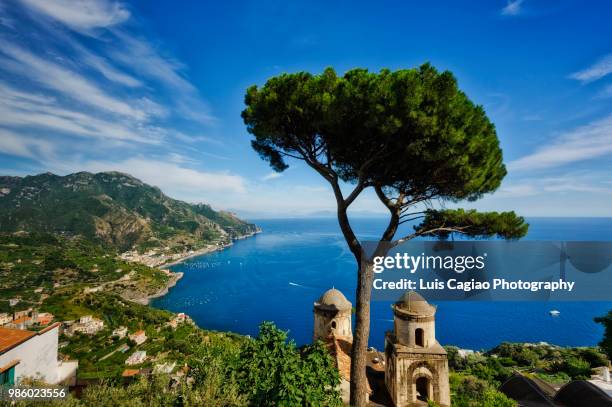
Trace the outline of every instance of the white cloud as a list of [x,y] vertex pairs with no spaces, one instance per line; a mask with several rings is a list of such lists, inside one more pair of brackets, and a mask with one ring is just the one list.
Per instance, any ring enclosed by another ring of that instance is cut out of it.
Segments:
[[583,70],[574,73],[570,75],[570,78],[578,80],[585,83],[595,81],[604,77],[612,73],[612,54],[608,54],[602,58],[597,62],[591,66]]
[[533,185],[529,184],[516,184],[512,185],[503,185],[499,190],[495,192],[495,197],[506,198],[515,198],[533,195],[538,193],[538,188]]
[[102,0],[20,0],[23,4],[32,10],[58,21],[79,32],[87,32],[94,29],[110,27],[121,23],[125,21],[130,17],[130,13],[124,5],[118,2]]
[[[24,75],[29,79],[34,80],[46,87],[63,94],[77,101],[109,112],[141,120],[147,119],[146,113],[131,106],[127,103],[109,95],[92,82],[77,73],[41,58],[21,48],[4,42],[0,46],[0,50],[5,54],[11,57],[13,61],[2,60],[2,65],[17,74]],[[18,63],[10,63],[14,61]]]
[[556,171],[554,176],[541,176],[537,174],[510,172],[499,190],[473,203],[459,203],[454,206],[463,207],[471,207],[484,211],[506,211],[513,210],[521,216],[540,216],[549,217],[558,216],[562,217],[571,216],[599,216],[608,217],[612,216],[612,207],[609,203],[612,198],[612,183],[610,183],[610,171],[604,168],[600,170],[593,169],[561,171]]
[[282,177],[282,173],[276,172],[270,172],[270,173],[266,175],[261,178],[262,181],[267,181],[275,179]]
[[134,127],[132,123],[115,120],[107,120],[82,112],[69,109],[53,98],[35,93],[28,93],[0,82],[0,125],[28,129],[44,129],[79,137],[92,137],[100,139],[111,139],[151,144],[159,144],[165,135],[153,126],[144,126]]
[[129,87],[138,87],[143,86],[143,83],[139,80],[128,74],[119,70],[113,66],[105,59],[99,56],[93,54],[87,51],[83,51],[81,60],[100,72],[104,76],[109,80]]
[[502,15],[515,16],[521,13],[523,1],[525,0],[508,0],[506,6],[502,9],[501,13]]
[[[179,199],[209,201],[210,195],[223,205],[226,196],[247,201],[247,181],[230,171],[197,169],[197,163],[183,152],[196,149],[195,143],[224,144],[218,140],[202,136],[201,123],[209,124],[214,120],[196,88],[184,75],[185,66],[165,53],[162,47],[139,35],[137,24],[121,25],[130,17],[128,9],[120,3],[108,0],[20,0],[28,12],[13,30],[7,26],[0,39],[0,153],[35,161],[28,168],[64,173],[88,170],[93,172],[115,170],[131,174]],[[197,151],[198,157],[227,158],[216,154],[218,149],[211,151]],[[180,116],[178,129],[172,119]],[[86,43],[80,34],[90,35]],[[0,17],[4,7],[0,0]]]
[[507,198],[514,199],[540,195],[549,197],[553,194],[565,194],[578,192],[583,193],[608,194],[612,194],[612,187],[606,184],[605,179],[608,174],[602,174],[592,171],[578,173],[568,173],[553,177],[535,178],[527,178],[513,181],[511,184],[502,186],[502,188],[493,195],[497,198]]
[[550,168],[561,166],[575,162],[587,160],[612,154],[612,114],[602,119],[582,127],[580,127],[562,135],[554,141],[531,154],[511,162],[507,165],[510,171],[532,170]]
[[18,135],[4,129],[0,129],[0,153],[31,159],[39,160],[42,158],[51,158],[54,153],[53,145],[49,142],[39,139]]
[[114,60],[128,66],[139,74],[157,81],[175,93],[176,107],[183,116],[207,124],[215,121],[214,117],[210,114],[208,106],[200,99],[197,89],[180,73],[185,68],[180,62],[164,56],[153,46],[148,42],[134,37],[118,30],[112,30],[122,46],[109,51]]
[[185,167],[171,161],[159,160],[141,157],[136,157],[121,161],[89,161],[77,164],[73,170],[86,170],[94,172],[107,171],[119,171],[128,173],[148,184],[154,185],[159,187],[171,196],[177,196],[181,197],[212,193],[246,193],[245,180],[240,176],[224,172],[212,172],[202,171]]
[[119,31],[115,30],[114,33],[119,40],[122,47],[121,49],[112,49],[111,54],[115,60],[120,61],[126,65],[130,66],[136,71],[151,78],[155,79],[171,87],[184,92],[195,92],[196,90],[192,84],[180,75],[179,71],[184,68],[182,64],[175,60],[161,56],[159,52],[148,42],[134,37]]
[[6,10],[6,4],[2,3],[0,3],[0,25],[11,29],[15,29],[16,23],[13,18],[7,15]]

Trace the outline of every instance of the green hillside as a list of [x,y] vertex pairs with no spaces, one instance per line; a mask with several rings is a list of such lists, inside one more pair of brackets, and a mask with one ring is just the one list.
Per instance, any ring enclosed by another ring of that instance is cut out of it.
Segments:
[[148,185],[129,175],[117,172],[106,172],[94,174],[85,171],[65,176],[60,176],[49,173],[34,176],[18,177],[0,176],[0,232],[15,232],[20,231],[53,233],[71,236],[79,235],[120,251],[158,247],[196,249],[211,243],[224,243],[234,238],[255,232],[256,226],[243,221],[228,212],[219,212],[204,204],[191,204],[170,198],[158,188]]
[[[39,308],[44,299],[69,289],[75,292],[83,291],[87,287],[95,287],[118,294],[128,299],[139,299],[157,293],[165,288],[172,277],[160,270],[136,263],[123,261],[103,247],[80,237],[72,238],[60,237],[55,235],[20,232],[15,234],[0,234],[0,312],[10,312],[31,307]],[[9,298],[19,298],[20,302],[14,307],[9,307]]]

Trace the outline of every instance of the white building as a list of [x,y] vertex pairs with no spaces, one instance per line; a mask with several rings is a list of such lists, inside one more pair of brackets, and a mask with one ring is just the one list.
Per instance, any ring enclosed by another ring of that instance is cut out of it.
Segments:
[[176,329],[179,324],[187,322],[191,323],[191,318],[190,320],[189,316],[184,313],[178,313],[175,317],[168,322],[168,325],[174,329]]
[[101,319],[94,318],[90,315],[88,315],[80,318],[78,323],[74,323],[68,327],[65,331],[66,336],[71,336],[75,333],[80,332],[84,334],[91,335],[95,335],[96,333],[104,328],[104,323]]
[[38,332],[5,328],[0,328],[0,384],[17,384],[25,378],[35,378],[50,384],[67,383],[75,380],[78,361],[62,362],[58,360],[58,347],[59,323],[56,323]]
[[0,326],[10,323],[13,319],[11,315],[7,313],[0,313]]
[[117,328],[112,332],[112,336],[120,339],[124,338],[127,334],[128,330],[127,327],[123,326],[121,326]]
[[81,316],[79,320],[79,323],[84,324],[86,324],[92,321],[93,319],[92,315],[84,315],[86,316]]
[[128,357],[128,358],[125,362],[126,365],[136,365],[144,362],[146,358],[146,351],[137,351]]
[[173,362],[169,362],[161,364],[156,365],[154,368],[154,373],[158,373],[169,374],[173,371],[176,366],[176,362],[174,360]]
[[140,345],[146,341],[147,337],[145,331],[141,330],[140,330],[136,332],[130,335],[129,334],[129,339],[133,341],[138,345]]

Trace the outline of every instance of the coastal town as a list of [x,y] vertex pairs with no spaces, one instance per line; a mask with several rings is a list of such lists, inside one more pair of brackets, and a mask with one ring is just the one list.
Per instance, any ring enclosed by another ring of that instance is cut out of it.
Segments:
[[[23,384],[34,380],[51,385],[64,385],[73,387],[77,384],[78,360],[72,360],[61,350],[70,344],[71,339],[77,336],[98,337],[104,342],[111,344],[114,348],[108,353],[100,357],[98,361],[103,361],[117,353],[128,355],[124,361],[125,367],[122,373],[123,378],[149,374],[152,369],[138,368],[148,361],[155,371],[170,374],[175,370],[176,362],[152,355],[147,356],[147,351],[142,349],[149,338],[144,330],[139,329],[132,332],[124,325],[109,331],[104,321],[91,315],[83,315],[78,320],[54,321],[54,316],[49,313],[40,313],[35,309],[27,309],[10,314],[6,313],[0,314],[0,371],[3,385]],[[190,317],[183,313],[178,313],[162,326],[153,327],[158,331],[164,328],[175,330],[183,324],[195,325]],[[177,381],[185,372],[181,370],[174,377]]]
[[123,252],[119,257],[126,261],[139,263],[151,267],[159,267],[166,268],[188,259],[216,251],[225,249],[229,247],[233,244],[233,240],[238,240],[251,237],[258,233],[261,233],[261,229],[256,227],[254,231],[236,236],[232,239],[225,239],[215,243],[206,245],[200,248],[194,249],[177,250],[169,246],[161,248],[156,248],[141,252],[137,250],[131,250]]
[[[155,255],[162,251],[150,250],[141,257],[136,252],[115,257],[88,244],[82,247],[79,239],[53,238],[52,251],[62,247],[64,259],[56,278],[41,281],[37,276],[50,264],[45,238],[23,233],[1,236],[5,250],[0,261],[0,277],[4,295],[0,299],[3,309],[0,313],[0,372],[3,384],[11,385],[35,382],[53,385],[79,386],[97,382],[108,377],[117,377],[129,380],[156,372],[163,372],[178,380],[187,373],[184,358],[180,353],[163,351],[165,341],[175,336],[199,331],[191,318],[182,312],[176,314],[148,307],[148,302],[153,298],[165,295],[183,275],[179,272],[172,272],[167,266],[169,262],[184,260],[199,252],[190,251],[177,253],[167,257]],[[32,281],[40,281],[40,285],[21,284],[8,274],[15,270],[24,270],[24,277],[33,276]],[[206,245],[202,254],[228,246],[227,242]],[[166,263],[164,268],[146,265]],[[91,277],[81,278],[83,274]]]
[[151,267],[167,267],[183,260],[208,253],[228,247],[232,243],[220,242],[216,244],[206,245],[205,247],[195,250],[191,249],[180,252],[172,252],[170,247],[155,249],[151,249],[142,253],[137,250],[132,250],[121,253],[120,258],[126,261],[139,263]]

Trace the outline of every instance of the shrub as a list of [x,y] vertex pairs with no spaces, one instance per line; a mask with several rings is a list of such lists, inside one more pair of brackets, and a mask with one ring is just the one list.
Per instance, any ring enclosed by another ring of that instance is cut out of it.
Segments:
[[265,322],[260,325],[260,331],[257,338],[247,343],[240,355],[238,371],[239,383],[242,392],[248,396],[251,405],[270,405],[283,406],[306,405],[324,405],[329,406],[340,405],[341,401],[337,387],[339,383],[339,375],[330,356],[320,342],[304,348],[302,352],[298,351],[293,341],[287,341],[287,333],[278,329],[271,322]]
[[480,406],[485,407],[513,407],[517,406],[517,402],[509,398],[504,394],[500,392],[493,389],[488,389],[490,390],[485,391],[480,401],[481,402]]

